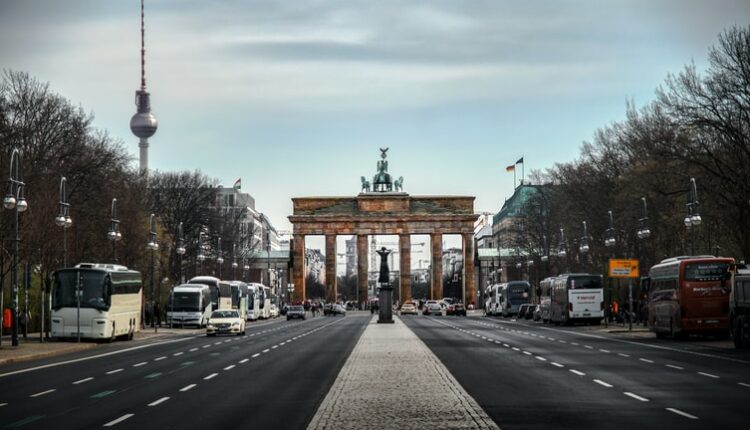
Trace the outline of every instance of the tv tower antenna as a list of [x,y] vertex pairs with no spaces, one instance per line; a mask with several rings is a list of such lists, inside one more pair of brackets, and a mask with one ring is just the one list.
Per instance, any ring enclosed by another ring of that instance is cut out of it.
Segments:
[[148,138],[152,136],[156,132],[158,125],[156,118],[151,112],[150,101],[150,95],[146,89],[145,66],[145,25],[144,0],[141,0],[141,84],[140,89],[136,90],[135,100],[137,111],[130,120],[130,127],[133,134],[140,139],[139,143],[140,157],[140,174],[148,174],[148,151],[149,145]]

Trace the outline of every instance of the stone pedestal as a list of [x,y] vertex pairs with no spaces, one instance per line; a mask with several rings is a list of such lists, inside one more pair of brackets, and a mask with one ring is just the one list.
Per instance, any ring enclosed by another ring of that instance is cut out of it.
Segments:
[[392,297],[393,289],[391,285],[387,283],[383,283],[380,288],[379,295],[379,314],[378,323],[394,323],[392,315]]

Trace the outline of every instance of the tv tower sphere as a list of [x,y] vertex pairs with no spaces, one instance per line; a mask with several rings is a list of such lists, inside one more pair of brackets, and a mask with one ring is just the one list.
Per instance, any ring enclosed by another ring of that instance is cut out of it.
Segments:
[[142,139],[146,139],[154,135],[158,126],[157,118],[151,113],[150,106],[150,94],[144,89],[136,90],[136,97],[137,113],[133,115],[130,121],[130,129],[134,135]]

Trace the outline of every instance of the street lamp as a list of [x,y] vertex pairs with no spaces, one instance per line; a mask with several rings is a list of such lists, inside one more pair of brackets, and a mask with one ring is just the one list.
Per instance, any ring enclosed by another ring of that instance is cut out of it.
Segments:
[[117,261],[116,246],[116,242],[121,240],[122,236],[119,230],[119,225],[120,221],[117,218],[117,199],[113,197],[111,204],[111,225],[107,235],[109,240],[112,242],[112,248],[113,262],[116,263]]
[[566,257],[567,253],[566,252],[566,246],[564,232],[564,230],[561,226],[560,231],[560,240],[558,254],[557,252],[558,257],[562,258]]
[[243,258],[243,280],[247,279],[247,274],[250,268],[249,264],[247,262],[246,258]]
[[218,237],[217,244],[217,256],[216,261],[218,265],[218,278],[221,279],[222,277],[222,268],[224,260],[222,256],[221,241],[221,237]]
[[179,256],[179,265],[180,279],[180,283],[185,283],[183,268],[183,259],[185,252],[186,254],[186,249],[184,245],[183,232],[183,222],[180,222],[178,228],[178,238],[177,243],[176,252]]
[[[613,218],[613,213],[610,209],[608,212],[609,218],[609,226],[607,230],[606,229],[607,236],[604,242],[606,248],[610,250],[610,259],[614,259],[614,247],[616,244],[615,232]],[[604,321],[605,327],[608,327],[609,308],[611,300],[612,278],[608,276],[608,290],[605,294],[605,314]]]
[[198,253],[196,257],[199,263],[199,271],[202,276],[203,273],[203,261],[204,261],[206,257],[204,253],[203,252],[203,239],[204,233],[201,228],[201,230],[199,233],[198,249]]
[[292,301],[292,294],[294,290],[294,283],[288,283],[287,285],[287,289],[289,296],[289,302],[291,305]]
[[697,193],[697,187],[695,178],[690,178],[690,186],[688,192],[688,201],[687,205],[688,213],[683,222],[690,232],[691,239],[691,255],[695,254],[695,227],[701,224],[702,220],[699,214],[699,203]]
[[9,187],[9,191],[4,200],[4,207],[9,210],[14,210],[15,214],[15,234],[12,285],[12,334],[11,341],[12,346],[18,346],[18,312],[19,302],[18,291],[19,287],[18,276],[19,242],[20,242],[19,229],[19,213],[26,211],[28,208],[28,204],[24,196],[23,192],[25,184],[22,179],[20,159],[20,153],[18,149],[14,148],[11,155],[9,175],[8,183]]
[[541,257],[540,258],[541,261],[545,263],[549,260],[549,252],[548,247],[547,236],[543,234],[543,253]]
[[616,245],[616,241],[614,228],[613,217],[613,213],[610,209],[608,212],[609,218],[609,226],[607,230],[606,229],[607,236],[604,242],[605,247],[610,248],[614,247]]
[[642,216],[639,220],[639,228],[637,234],[638,239],[645,239],[650,237],[651,232],[648,226],[647,205],[646,198],[641,196],[642,206]]
[[66,192],[66,178],[63,176],[60,181],[59,194],[59,213],[55,220],[55,224],[63,229],[63,267],[67,267],[67,229],[72,226],[72,220],[69,214],[70,205],[67,201]]
[[233,272],[233,280],[237,280],[236,274],[236,270],[238,267],[238,265],[236,257],[236,245],[237,244],[233,243],[233,251],[232,253],[233,261],[231,265]]
[[157,333],[158,328],[155,322],[159,311],[158,307],[158,303],[154,294],[155,257],[155,251],[159,249],[156,234],[155,216],[152,212],[150,216],[150,221],[149,239],[146,247],[151,251],[151,270],[150,289],[152,312],[151,324]]

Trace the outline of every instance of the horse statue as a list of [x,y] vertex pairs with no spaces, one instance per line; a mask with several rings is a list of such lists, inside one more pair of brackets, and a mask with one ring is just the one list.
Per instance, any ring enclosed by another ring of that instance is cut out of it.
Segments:
[[401,176],[396,180],[394,181],[394,185],[395,191],[403,191],[403,176]]
[[369,181],[368,182],[364,176],[361,177],[362,187],[361,192],[370,192],[371,190],[371,185]]

